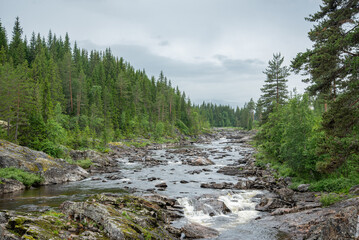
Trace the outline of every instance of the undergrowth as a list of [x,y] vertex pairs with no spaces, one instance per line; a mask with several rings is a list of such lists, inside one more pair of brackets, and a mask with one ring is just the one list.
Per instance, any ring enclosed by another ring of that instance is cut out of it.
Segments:
[[10,167],[8,168],[4,168],[0,169],[0,178],[2,178],[13,179],[21,182],[27,187],[34,186],[38,186],[43,180],[44,179],[40,176],[33,173],[25,172],[24,170],[18,169],[14,167]]

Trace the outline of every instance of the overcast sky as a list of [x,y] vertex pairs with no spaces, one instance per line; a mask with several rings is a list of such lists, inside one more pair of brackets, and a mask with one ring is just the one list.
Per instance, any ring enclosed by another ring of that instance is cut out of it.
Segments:
[[[137,69],[145,69],[148,75],[158,77],[161,69],[174,85],[178,85],[196,104],[204,101],[241,106],[251,98],[257,100],[261,94],[260,89],[266,77],[262,72],[266,67],[273,54],[280,51],[285,58],[285,64],[289,65],[291,60],[299,52],[311,47],[307,33],[313,25],[303,19],[309,15],[318,11],[321,1],[317,0],[0,0],[0,18],[10,40],[16,16],[18,15],[25,34],[29,39],[33,31],[47,37],[49,29],[58,36],[64,36],[67,31],[72,42],[77,41],[79,48],[103,50],[109,46],[115,56],[122,57]],[[301,93],[305,87],[300,76],[290,76],[288,84],[290,90],[296,87]]]

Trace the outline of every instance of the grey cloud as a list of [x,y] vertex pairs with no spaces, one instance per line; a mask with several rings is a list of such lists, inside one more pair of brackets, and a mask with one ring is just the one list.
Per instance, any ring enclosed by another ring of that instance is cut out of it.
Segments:
[[169,41],[163,40],[165,41],[162,41],[158,44],[161,46],[169,46],[170,45]]

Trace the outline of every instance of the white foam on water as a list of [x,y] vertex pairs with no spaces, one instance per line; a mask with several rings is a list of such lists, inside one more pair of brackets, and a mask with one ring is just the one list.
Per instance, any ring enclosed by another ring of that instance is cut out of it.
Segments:
[[195,211],[193,206],[188,198],[182,198],[178,199],[179,204],[184,207],[184,213],[186,218],[191,222],[197,223],[214,228],[221,232],[237,226],[237,225],[246,223],[254,219],[259,216],[259,212],[254,209],[257,203],[252,200],[254,196],[263,192],[256,190],[250,191],[245,191],[238,193],[231,194],[231,193],[221,196],[217,199],[221,201],[231,210],[232,213],[227,215],[221,214],[212,217],[202,211]]
[[226,229],[234,227],[240,224],[243,224],[255,219],[255,218],[259,216],[259,211],[255,210],[256,202],[252,201],[252,198],[257,195],[261,193],[261,191],[254,190],[252,191],[245,191],[241,193],[231,194],[230,193],[226,195],[222,196],[219,197],[219,200],[225,203],[225,204],[232,212],[232,213],[237,215],[236,219],[235,220],[228,223],[225,227],[225,229],[217,229],[220,230],[226,230]]
[[198,223],[203,225],[208,226],[210,225],[209,220],[210,222],[211,218],[208,214],[204,214],[203,211],[195,211],[193,206],[190,202],[190,200],[186,197],[182,198],[177,199],[180,205],[184,207],[184,213],[186,218],[191,222],[193,222]]

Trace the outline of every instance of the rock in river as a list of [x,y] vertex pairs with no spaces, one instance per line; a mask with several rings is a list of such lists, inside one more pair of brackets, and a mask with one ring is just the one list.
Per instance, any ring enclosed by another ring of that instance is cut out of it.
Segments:
[[0,188],[0,194],[10,193],[13,192],[26,189],[25,188],[25,185],[20,182],[16,180],[10,179],[0,178],[0,183],[1,181]]
[[188,164],[194,166],[202,166],[213,165],[214,163],[214,162],[207,158],[201,157],[200,157],[193,159],[189,160]]
[[181,229],[184,234],[185,238],[191,238],[195,239],[204,238],[214,238],[218,236],[219,234],[219,232],[217,230],[207,227],[201,225],[197,223],[191,223],[186,225]]

